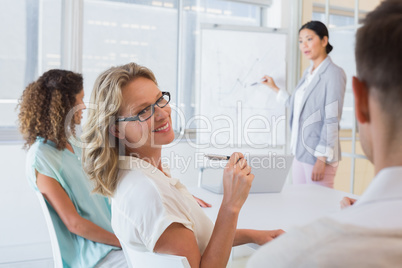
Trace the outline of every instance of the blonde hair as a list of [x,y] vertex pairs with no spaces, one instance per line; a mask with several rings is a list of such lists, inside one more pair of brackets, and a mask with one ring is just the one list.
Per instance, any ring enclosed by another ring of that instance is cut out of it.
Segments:
[[85,145],[83,149],[83,167],[90,179],[94,181],[95,185],[94,192],[110,197],[112,196],[116,188],[118,180],[118,175],[119,143],[119,139],[110,134],[110,126],[115,124],[117,118],[123,102],[122,95],[122,90],[128,83],[137,78],[142,77],[152,80],[156,84],[158,84],[152,71],[145,67],[134,63],[124,65],[110,68],[104,72],[96,79],[90,100],[90,105],[88,108],[88,116],[87,121],[83,128],[82,140]]

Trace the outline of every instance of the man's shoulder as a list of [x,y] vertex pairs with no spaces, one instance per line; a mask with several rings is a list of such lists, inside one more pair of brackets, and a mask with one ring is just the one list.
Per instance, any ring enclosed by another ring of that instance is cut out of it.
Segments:
[[310,224],[292,229],[278,238],[262,246],[250,259],[247,267],[296,267],[313,251],[317,248],[325,247],[329,242],[339,235],[340,230],[338,222],[325,218],[323,218]]
[[[335,263],[341,267],[367,267],[364,265],[377,264],[371,267],[384,267],[385,264],[394,264],[402,261],[402,256],[398,250],[402,247],[402,228],[393,229],[373,228],[367,228],[357,225],[342,223],[329,218],[322,218],[308,225],[293,229],[271,242],[261,247],[250,259],[247,267],[259,268],[266,267],[332,267]],[[391,257],[385,261],[384,258],[387,254]],[[378,247],[379,244],[384,245],[379,251]]]

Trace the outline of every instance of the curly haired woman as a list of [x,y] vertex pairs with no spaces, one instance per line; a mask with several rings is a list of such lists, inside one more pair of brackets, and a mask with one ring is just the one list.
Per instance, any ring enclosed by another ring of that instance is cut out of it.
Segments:
[[29,148],[27,156],[27,176],[32,187],[43,194],[46,200],[58,238],[64,267],[128,267],[118,240],[111,229],[111,212],[108,200],[103,196],[91,193],[93,187],[84,172],[81,165],[81,148],[75,146],[70,138],[75,136],[75,125],[81,124],[82,112],[85,107],[83,100],[84,95],[82,75],[73,72],[62,70],[50,70],[45,73],[36,81],[26,87],[20,101],[20,112],[19,117],[20,129],[26,141],[25,147]]

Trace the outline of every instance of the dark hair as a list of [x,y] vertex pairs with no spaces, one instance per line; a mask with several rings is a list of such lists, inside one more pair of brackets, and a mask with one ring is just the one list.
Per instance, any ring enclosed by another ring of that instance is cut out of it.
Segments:
[[327,36],[328,40],[328,42],[326,48],[326,53],[328,54],[333,50],[333,46],[329,43],[329,35],[327,27],[321,22],[319,21],[310,21],[303,25],[299,30],[299,34],[302,29],[309,29],[313,31],[319,36],[321,40],[325,37],[323,36]]
[[383,2],[373,11],[366,16],[363,26],[358,29],[356,36],[356,44],[355,51],[357,74],[358,78],[366,84],[370,91],[374,91],[379,100],[381,107],[389,114],[400,118],[402,115],[402,44],[402,1],[398,0],[389,0]]
[[37,137],[43,137],[45,141],[50,140],[55,142],[57,149],[65,149],[68,139],[64,123],[68,123],[71,133],[75,136],[75,131],[74,116],[70,122],[65,122],[67,115],[76,103],[76,95],[80,93],[83,88],[83,78],[80,74],[64,70],[53,69],[46,72],[36,81],[28,85],[24,91],[19,103],[20,112],[18,116],[19,118],[19,125],[20,131],[26,141],[25,146],[29,147],[35,142]]

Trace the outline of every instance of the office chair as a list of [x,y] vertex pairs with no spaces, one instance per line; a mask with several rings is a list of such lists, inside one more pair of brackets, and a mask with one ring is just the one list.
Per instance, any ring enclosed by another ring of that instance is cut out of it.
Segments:
[[35,192],[37,196],[43,212],[47,226],[50,238],[52,250],[54,266],[56,268],[63,268],[63,264],[60,250],[59,245],[56,234],[50,214],[45,200],[42,194],[41,193],[36,191],[37,192]]

